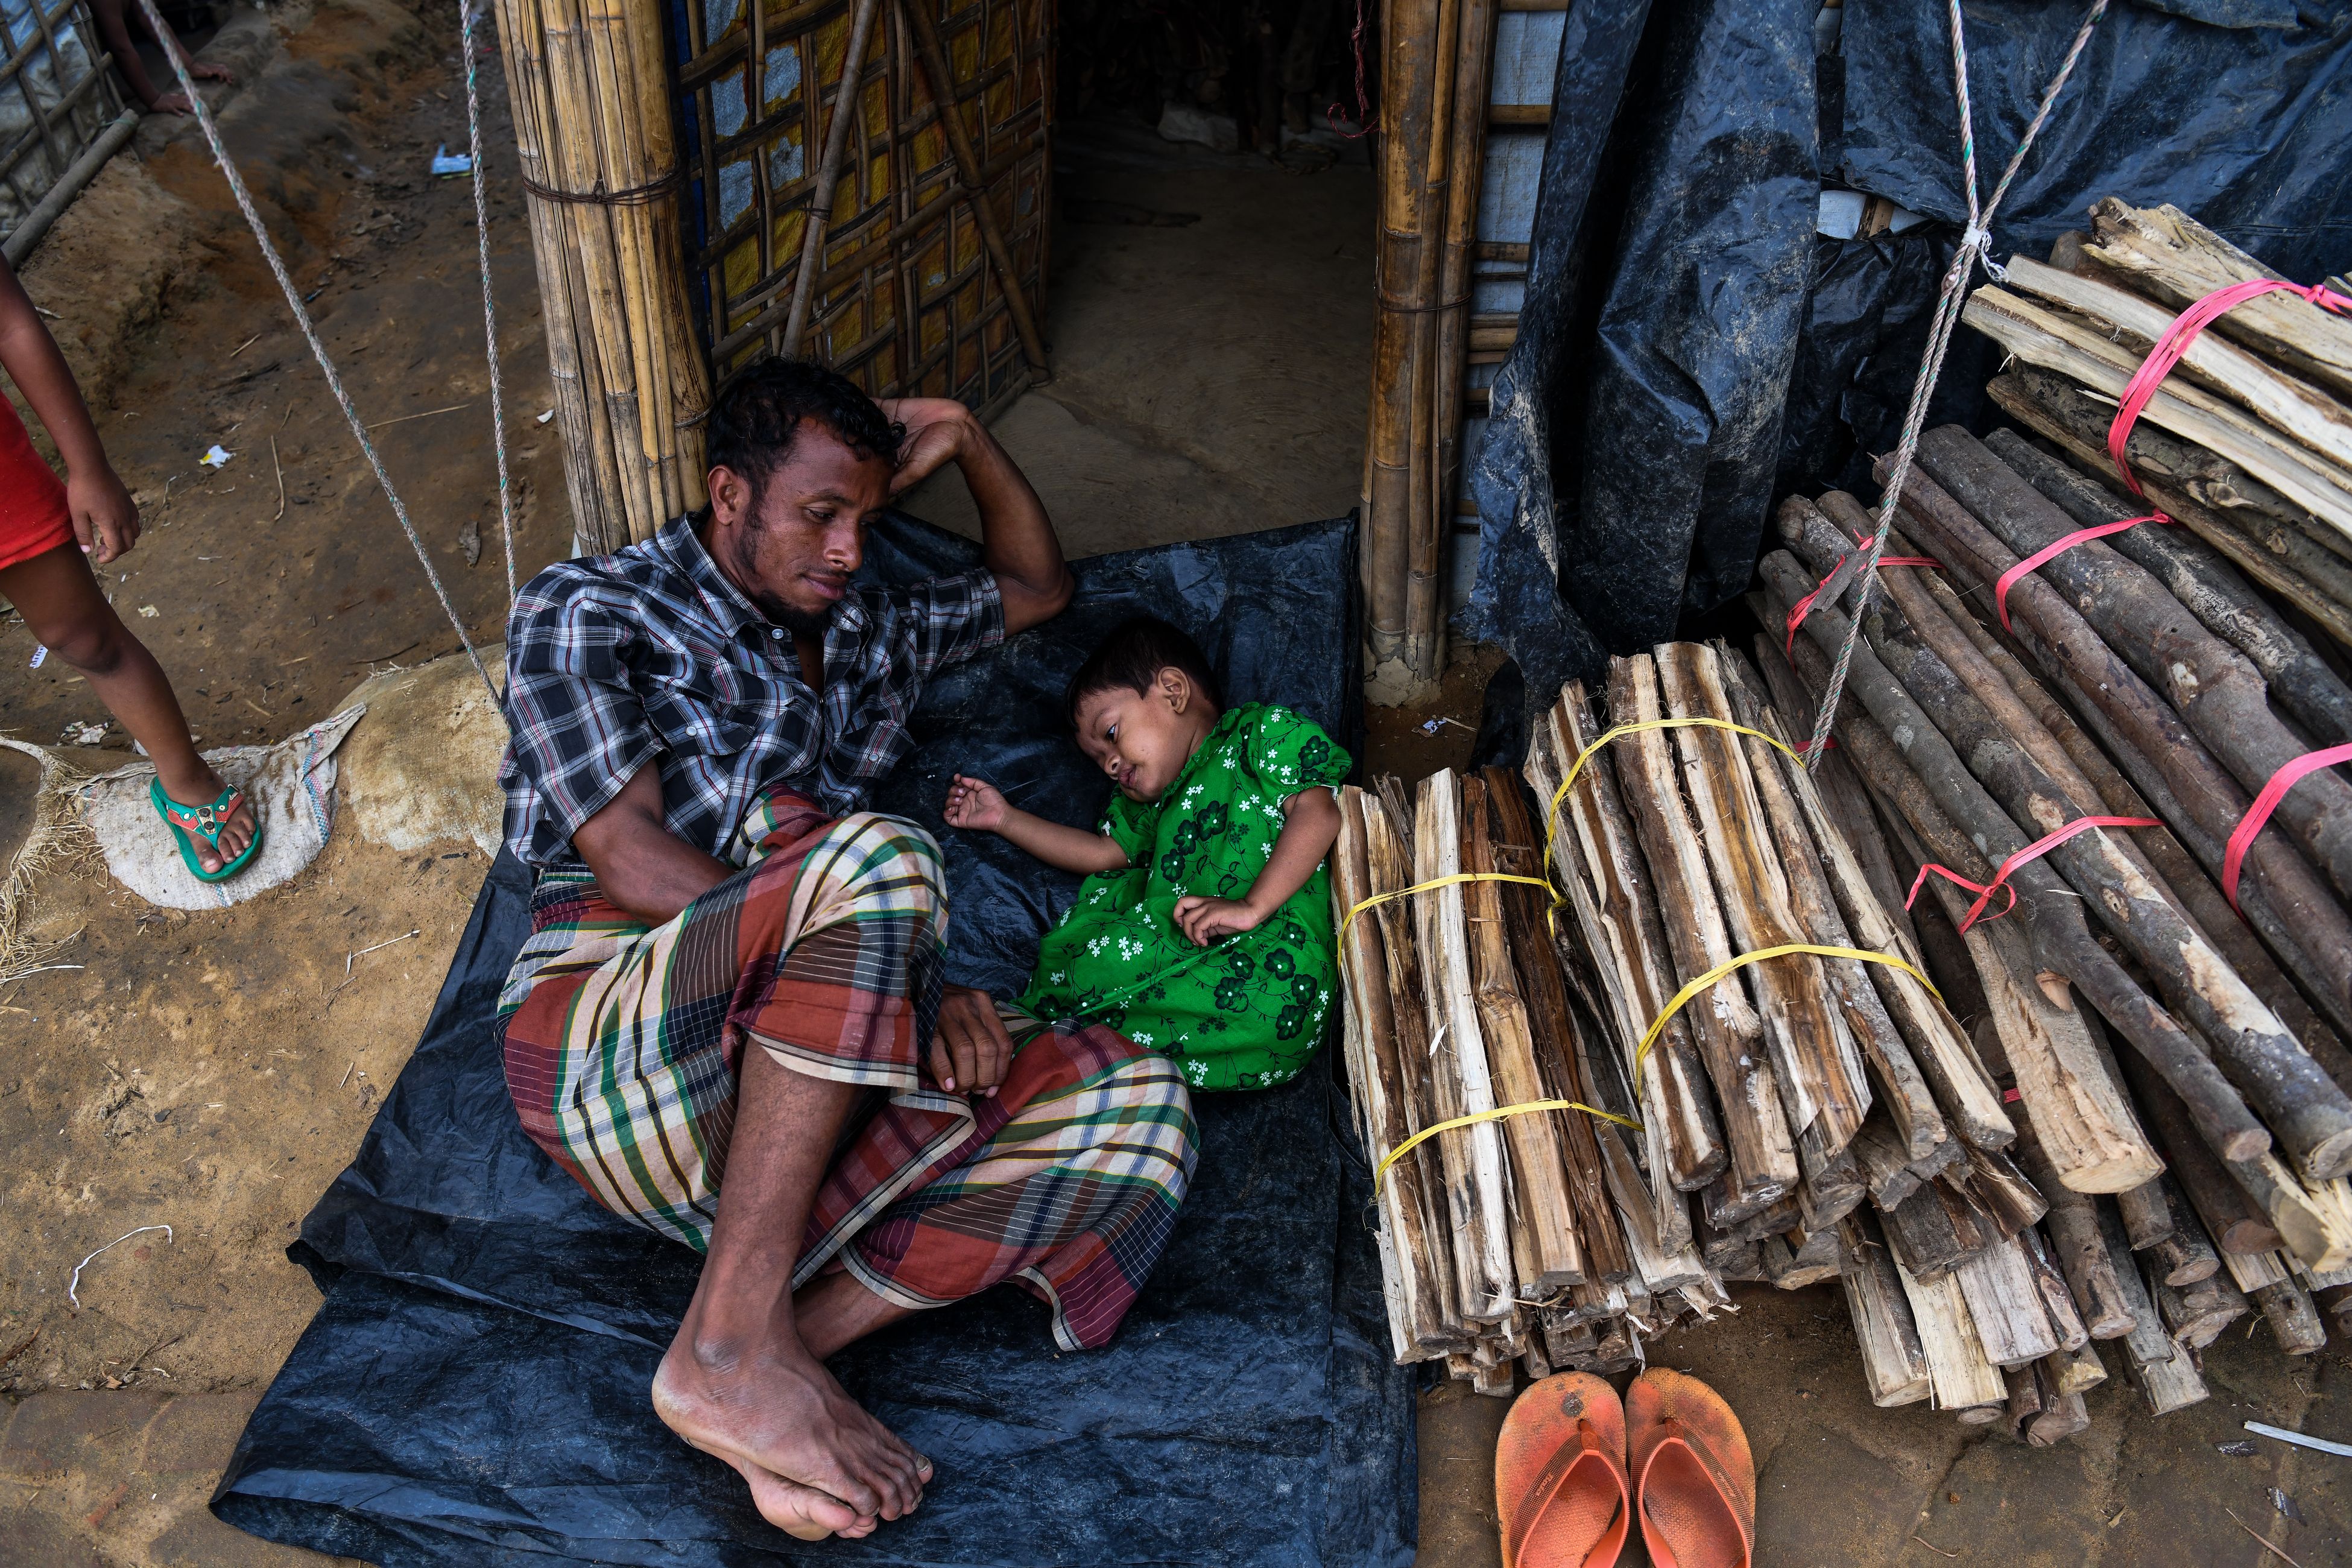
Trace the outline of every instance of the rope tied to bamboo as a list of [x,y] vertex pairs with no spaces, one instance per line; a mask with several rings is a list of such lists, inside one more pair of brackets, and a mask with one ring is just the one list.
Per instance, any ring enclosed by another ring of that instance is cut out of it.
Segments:
[[685,180],[682,165],[649,182],[617,191],[604,191],[600,179],[597,189],[590,192],[569,192],[543,184],[526,174],[519,174],[520,182],[530,195],[544,201],[566,205],[614,207],[648,205],[678,189]]
[[1832,731],[1863,625],[1863,612],[1870,602],[1904,485],[1908,477],[1934,391],[1959,315],[1971,269],[1979,265],[1996,280],[2006,274],[1990,258],[1991,222],[2110,2],[2094,0],[2064,58],[2042,94],[2037,109],[1989,198],[1979,203],[1961,0],[1948,0],[1956,100],[1959,120],[1963,187],[1969,205],[1968,219],[1941,287],[1926,348],[1913,388],[1900,439],[1885,481],[1875,530],[1859,573],[1853,616],[1833,664],[1819,708],[1816,728],[1804,753],[1818,759]]

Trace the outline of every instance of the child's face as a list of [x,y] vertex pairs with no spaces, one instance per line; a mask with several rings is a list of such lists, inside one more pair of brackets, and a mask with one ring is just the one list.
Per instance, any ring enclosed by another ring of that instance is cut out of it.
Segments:
[[1210,706],[1181,670],[1163,668],[1149,691],[1120,688],[1089,693],[1080,700],[1076,716],[1079,746],[1088,758],[1104,769],[1122,794],[1139,802],[1156,802],[1173,782],[1214,721]]

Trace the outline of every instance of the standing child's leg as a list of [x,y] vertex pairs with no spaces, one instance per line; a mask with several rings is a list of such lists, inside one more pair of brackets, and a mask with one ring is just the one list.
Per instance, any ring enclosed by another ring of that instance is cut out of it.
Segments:
[[[215,801],[226,785],[197,752],[172,687],[153,656],[124,626],[102,595],[80,550],[70,542],[0,571],[0,595],[15,605],[40,643],[86,678],[101,700],[152,758],[165,794],[175,803],[197,807]],[[220,834],[217,848],[195,837],[194,851],[205,871],[216,871],[250,844],[255,827],[250,801],[243,804]]]

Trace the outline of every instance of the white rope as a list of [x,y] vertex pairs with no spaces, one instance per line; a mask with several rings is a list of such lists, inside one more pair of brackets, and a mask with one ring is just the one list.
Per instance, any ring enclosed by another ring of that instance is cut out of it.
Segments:
[[[270,239],[238,171],[227,153],[206,103],[198,92],[180,48],[164,49],[217,163],[319,364],[328,384],[415,552],[436,597],[452,624],[494,704],[500,697],[451,601],[443,584],[348,395],[279,254]],[[159,40],[173,37],[152,0],[139,1]]]
[[517,595],[517,576],[511,499],[503,418],[502,380],[495,316],[477,71],[477,55],[472,33],[478,17],[487,12],[489,0],[484,0],[479,11],[471,8],[472,0],[461,0],[461,40],[466,87],[472,192],[477,224],[481,287],[506,580],[510,614]]
[[1898,445],[1889,467],[1874,533],[1851,590],[1852,611],[1848,631],[1832,666],[1811,740],[1803,750],[1809,766],[1818,764],[1830,736],[1902,490],[1909,474],[1931,397],[1961,310],[1972,266],[1980,262],[1996,280],[2003,271],[1990,257],[1992,219],[2110,2],[2092,0],[2089,11],[1990,198],[1979,205],[1961,0],[1948,0],[1968,221],[1945,277]]

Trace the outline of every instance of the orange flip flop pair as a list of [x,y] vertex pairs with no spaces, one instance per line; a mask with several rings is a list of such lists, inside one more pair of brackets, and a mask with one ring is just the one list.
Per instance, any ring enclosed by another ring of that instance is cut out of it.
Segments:
[[1520,1395],[1506,1419],[1496,1456],[1504,1568],[1608,1568],[1618,1560],[1636,1512],[1656,1568],[1750,1568],[1755,1499],[1753,1459],[1742,1427],[1726,1402],[1704,1383],[1667,1369],[1652,1369],[1634,1380],[1623,1403],[1605,1381],[1588,1373],[1561,1373],[1537,1382]]

